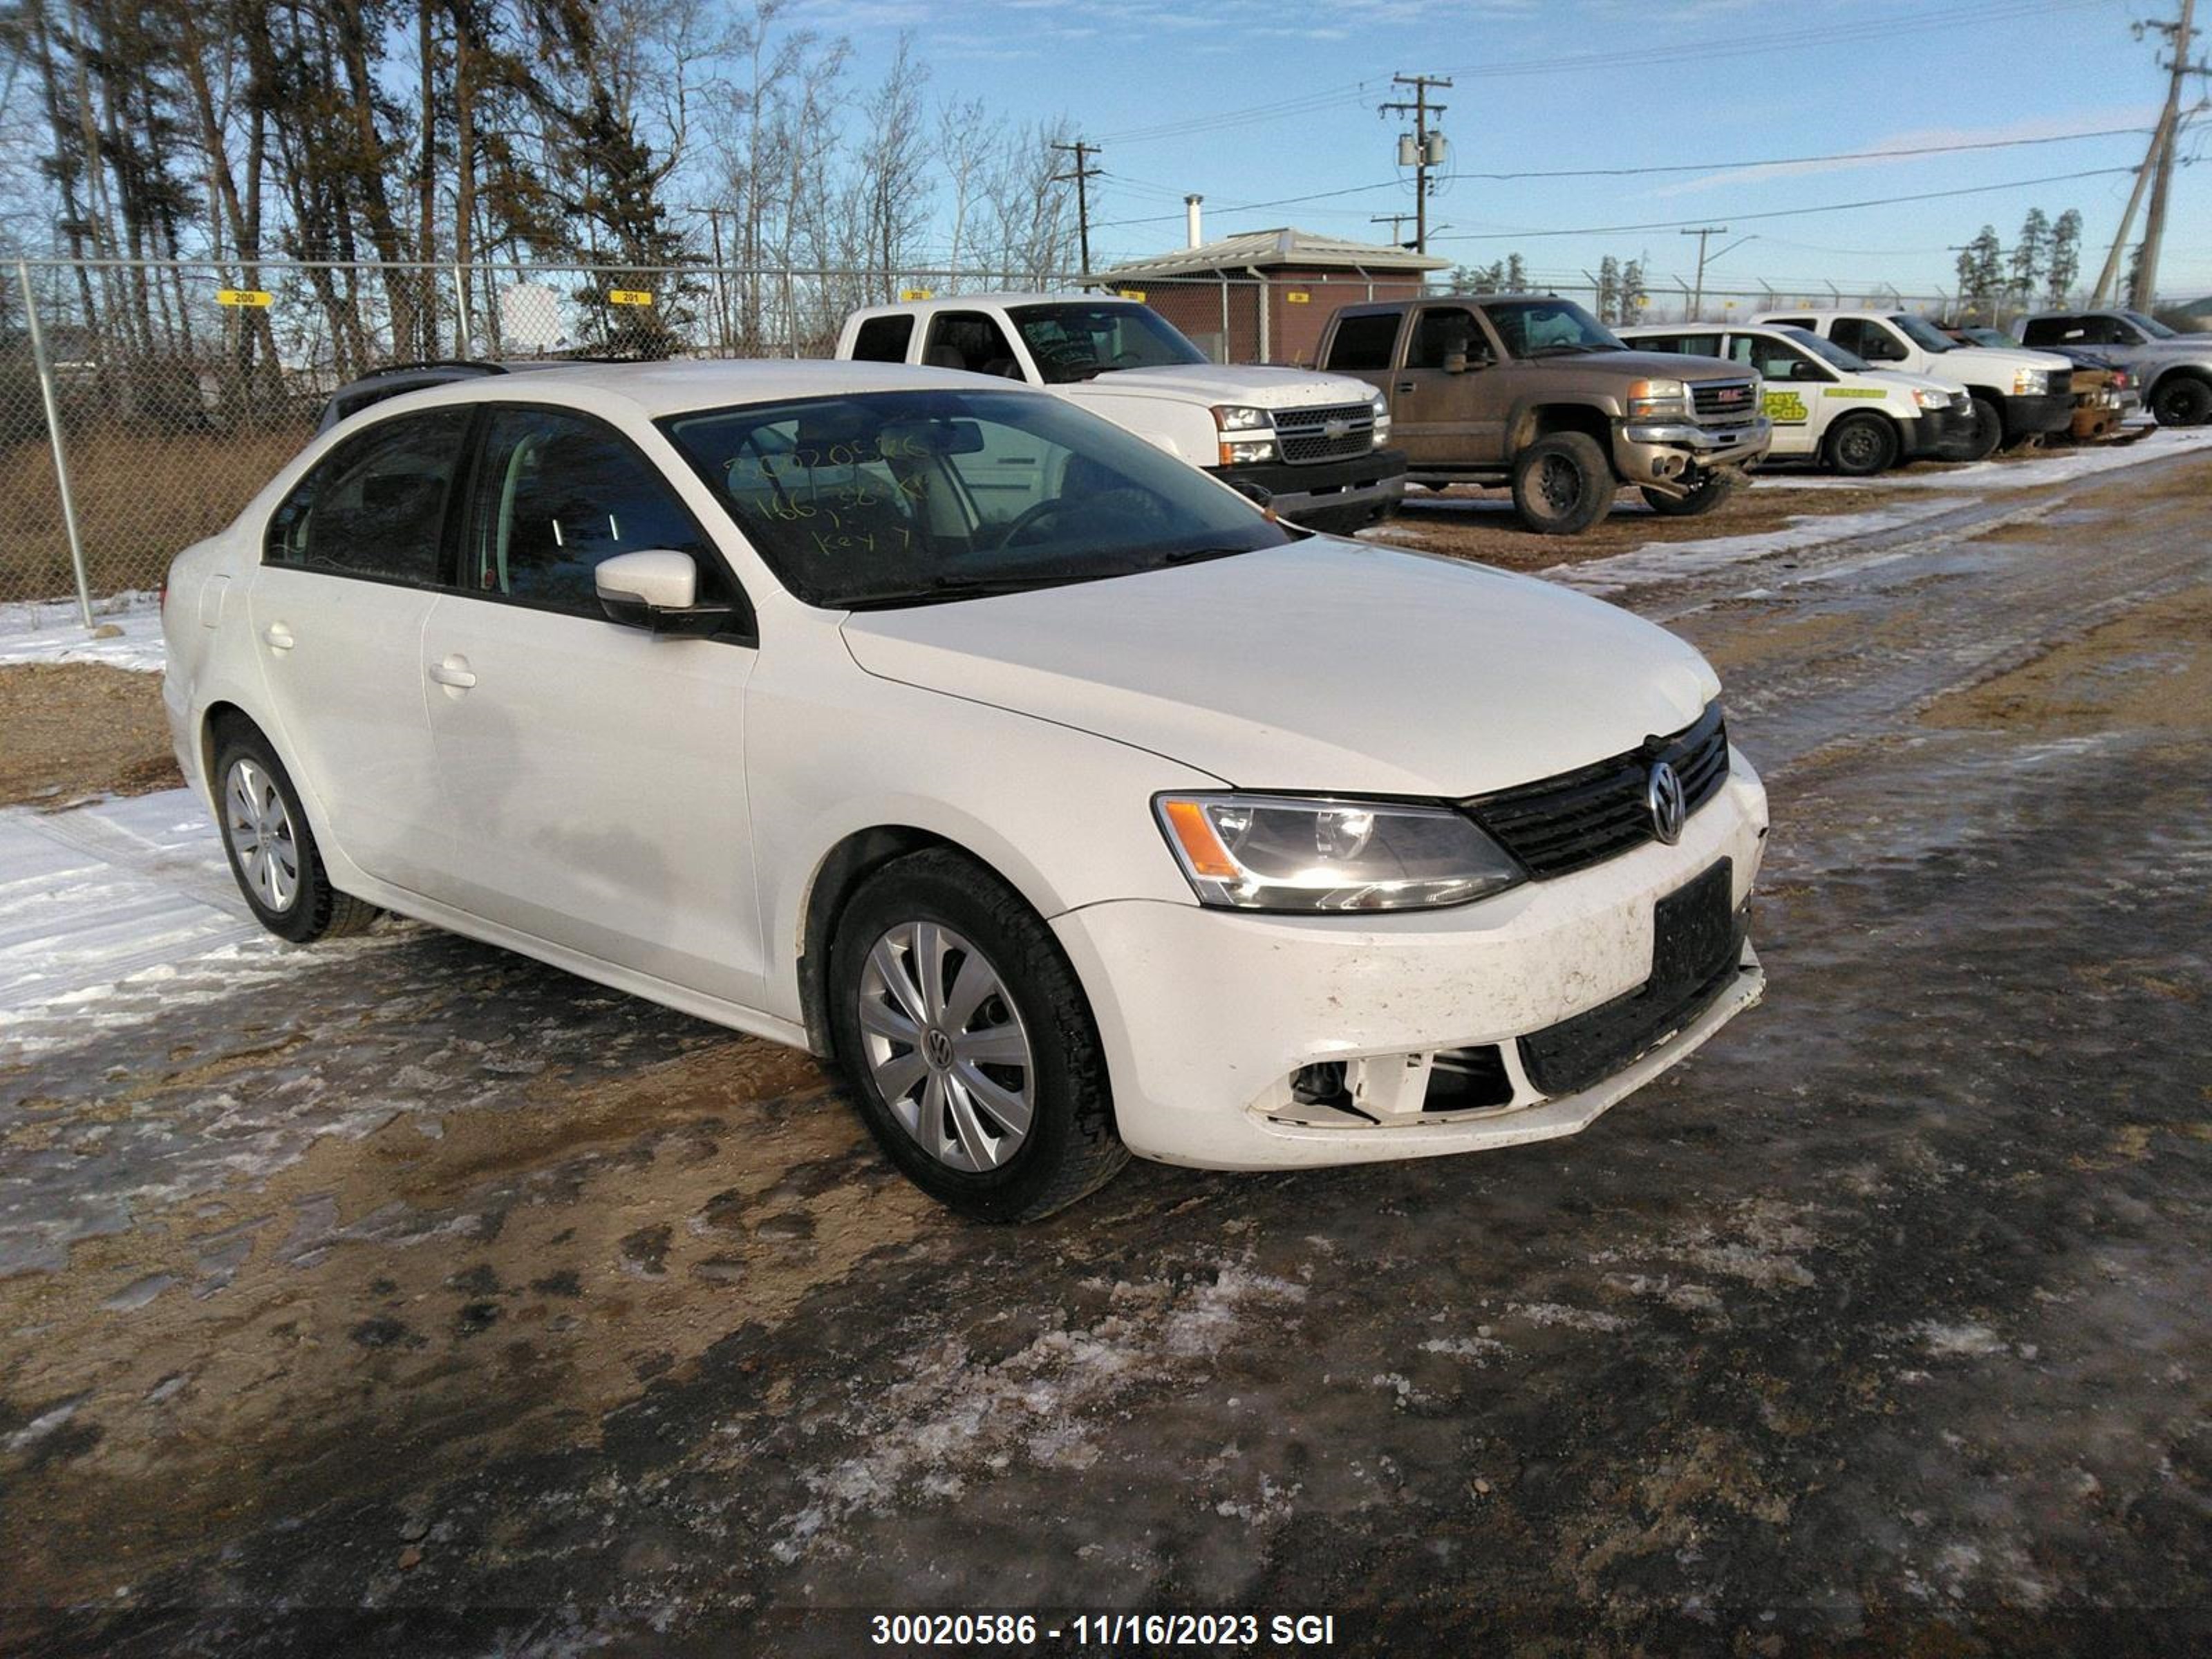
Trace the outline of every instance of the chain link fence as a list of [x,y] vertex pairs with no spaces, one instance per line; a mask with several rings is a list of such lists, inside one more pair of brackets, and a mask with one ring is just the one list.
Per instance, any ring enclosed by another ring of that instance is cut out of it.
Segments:
[[[311,435],[325,400],[341,386],[379,368],[454,358],[827,357],[848,313],[865,305],[975,291],[1077,288],[1083,280],[1065,273],[947,271],[283,262],[243,267],[207,262],[21,261],[0,270],[0,602],[75,598],[88,620],[92,599],[155,588],[177,551],[228,524]],[[1089,283],[1146,300],[1218,362],[1312,364],[1327,319],[1343,304],[1420,293],[1417,276],[1318,274],[1304,276],[1218,276]],[[1584,286],[1545,284],[1601,312],[1657,322],[1698,312],[1712,319],[1809,303],[1942,311],[1944,296],[1759,289],[1648,292],[1640,304]]]

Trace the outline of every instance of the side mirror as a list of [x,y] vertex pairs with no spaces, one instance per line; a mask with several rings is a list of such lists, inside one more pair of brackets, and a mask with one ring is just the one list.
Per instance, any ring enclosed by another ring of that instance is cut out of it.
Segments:
[[1811,362],[1800,360],[1792,364],[1789,380],[1799,381],[1820,381],[1829,378],[1818,366]]
[[1460,374],[1468,372],[1469,366],[1469,358],[1467,351],[1462,349],[1449,351],[1444,355],[1442,366],[1444,372],[1453,374]]
[[697,570],[691,556],[674,550],[653,550],[616,556],[600,562],[594,570],[595,590],[604,612],[613,623],[671,634],[713,633],[733,615],[731,606],[696,605]]
[[1273,491],[1253,481],[1242,479],[1224,479],[1232,489],[1264,510],[1271,507]]

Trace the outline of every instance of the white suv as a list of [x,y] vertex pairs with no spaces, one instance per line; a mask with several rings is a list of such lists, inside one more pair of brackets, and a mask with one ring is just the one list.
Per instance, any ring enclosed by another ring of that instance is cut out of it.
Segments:
[[1137,1154],[1222,1169],[1330,1164],[1467,1150],[1571,1133],[1692,1050],[1761,993],[1744,919],[1766,828],[1764,791],[1726,741],[1712,671],[1688,645],[1617,610],[1532,580],[1298,532],[1136,436],[1050,396],[967,374],[866,363],[574,367],[464,381],[384,401],[322,434],[227,530],[177,558],[166,599],[168,709],[182,765],[214,805],[245,898],[267,927],[295,942],[359,927],[388,907],[729,1026],[834,1055],[885,1152],[926,1189],[970,1215],[1027,1218],[1073,1200]]

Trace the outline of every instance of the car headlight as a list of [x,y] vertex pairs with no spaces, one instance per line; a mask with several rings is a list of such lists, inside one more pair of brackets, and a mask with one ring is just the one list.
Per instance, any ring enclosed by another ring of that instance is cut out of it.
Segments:
[[1160,796],[1154,805],[1167,842],[1202,905],[1255,910],[1309,912],[1381,911],[1458,904],[1502,890],[1524,879],[1521,868],[1467,817],[1448,809],[1393,803],[1234,794]]
[[1953,399],[1949,392],[1935,389],[1915,389],[1912,395],[1916,404],[1921,410],[1934,411],[1948,410],[1952,406]]
[[2044,369],[2022,368],[2015,371],[2013,390],[2014,396],[2039,396],[2047,393],[2049,384],[2049,372]]
[[1631,418],[1692,418],[1688,390],[1684,382],[1677,380],[1644,380],[1632,382],[1629,389],[1628,412]]
[[1387,398],[1379,393],[1373,398],[1374,424],[1373,448],[1382,448],[1387,442],[1391,427],[1391,419]]
[[1272,415],[1266,410],[1254,406],[1224,405],[1213,407],[1211,410],[1220,434],[1218,464],[1223,467],[1264,462],[1273,459],[1276,452]]

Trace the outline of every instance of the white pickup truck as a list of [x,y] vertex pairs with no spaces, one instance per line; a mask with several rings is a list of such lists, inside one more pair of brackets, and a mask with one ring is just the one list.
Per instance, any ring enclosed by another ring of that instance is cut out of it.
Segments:
[[1406,457],[1390,447],[1388,404],[1376,386],[1349,377],[1290,368],[1216,365],[1158,313],[1134,301],[1086,295],[999,294],[962,296],[856,310],[844,323],[836,355],[841,359],[949,368],[1017,380],[1060,396],[1108,418],[1275,508],[1280,516],[1309,529],[1348,534],[1388,517],[1404,494]]
[[1968,390],[1977,420],[1972,441],[1955,458],[1978,461],[2003,446],[2027,443],[2070,428],[2074,410],[2070,360],[2021,348],[2008,350],[1959,345],[1923,318],[1908,313],[1815,309],[1762,313],[1749,319],[1754,324],[1798,327],[1829,340],[1875,368],[1926,375]]

